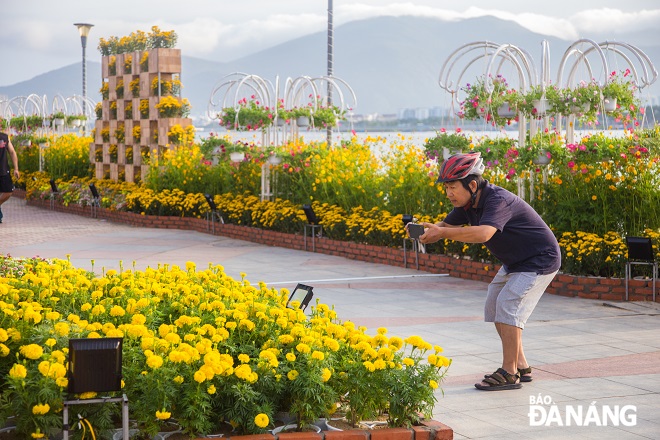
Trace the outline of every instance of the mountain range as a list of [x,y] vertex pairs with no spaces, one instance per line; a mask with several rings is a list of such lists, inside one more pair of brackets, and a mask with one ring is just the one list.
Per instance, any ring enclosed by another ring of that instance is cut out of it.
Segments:
[[[334,29],[334,75],[349,84],[357,96],[356,114],[394,114],[405,108],[450,108],[452,96],[439,86],[438,79],[444,62],[454,51],[469,43],[483,41],[499,44],[512,44],[526,51],[533,60],[537,72],[541,72],[542,42],[548,41],[551,55],[551,77],[555,80],[560,59],[571,43],[566,41],[534,33],[513,22],[491,17],[483,17],[451,22],[433,18],[413,17],[388,17],[384,16],[346,23]],[[281,84],[288,78],[324,76],[327,72],[327,36],[325,32],[318,32],[283,43],[229,62],[206,60],[182,55],[182,95],[191,102],[193,118],[203,117],[206,113],[210,96],[226,75],[236,72],[255,74],[272,83],[278,78]],[[0,87],[0,95],[11,97],[33,94],[46,95],[51,103],[55,95],[66,97],[81,93],[81,63],[76,63],[37,76],[10,86]],[[96,101],[100,100],[101,70],[99,62],[88,62],[87,71],[88,96]],[[652,61],[660,60],[660,41],[635,35],[636,42],[628,41],[645,52]],[[470,68],[474,72],[471,76],[466,73],[462,79],[464,83],[472,81],[485,70],[486,62],[481,59],[473,62]],[[650,97],[658,95],[658,84],[654,84],[645,91]],[[609,58],[610,70],[620,70],[626,66],[616,64],[617,60]],[[511,68],[502,72],[507,78],[517,76],[516,72]],[[463,60],[464,65],[477,56],[477,52]],[[583,74],[589,76],[578,67],[577,75]],[[455,66],[457,72],[464,66]]]

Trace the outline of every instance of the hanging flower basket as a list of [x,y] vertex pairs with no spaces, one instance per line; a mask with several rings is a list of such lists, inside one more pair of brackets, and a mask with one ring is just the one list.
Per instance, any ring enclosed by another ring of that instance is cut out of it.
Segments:
[[308,116],[299,116],[296,120],[296,122],[297,126],[301,127],[305,127],[309,126],[310,121]]
[[282,162],[282,158],[278,156],[274,155],[271,155],[267,160],[268,163],[272,165],[278,165]]
[[56,118],[54,119],[53,120],[53,126],[63,126],[64,124],[64,119],[62,118]]
[[605,96],[603,101],[603,105],[605,113],[606,112],[612,112],[616,110],[617,108],[617,99],[615,96],[614,98]]
[[548,152],[544,150],[542,150],[537,157],[532,160],[532,162],[536,165],[547,165],[551,162],[551,158],[548,156]]
[[541,116],[546,114],[549,108],[549,103],[547,99],[541,99],[537,100],[534,100],[533,103],[534,108],[536,111],[536,115],[537,115]]
[[230,159],[231,161],[236,163],[238,162],[242,162],[245,158],[245,153],[243,152],[231,152],[230,155]]
[[500,105],[497,110],[497,113],[499,117],[507,118],[511,118],[515,117],[517,113],[516,109],[512,107],[507,103]]

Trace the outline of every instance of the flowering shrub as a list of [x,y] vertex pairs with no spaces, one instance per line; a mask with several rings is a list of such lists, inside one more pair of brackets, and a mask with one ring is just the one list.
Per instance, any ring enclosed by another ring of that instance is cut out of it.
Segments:
[[[209,209],[202,194],[213,194],[226,222],[298,234],[306,221],[301,205],[311,202],[328,237],[370,244],[399,247],[404,234],[401,214],[410,214],[427,221],[438,222],[452,208],[441,185],[436,185],[437,163],[427,158],[422,149],[409,143],[401,136],[387,149],[382,138],[368,138],[362,145],[353,140],[331,149],[324,143],[303,144],[299,141],[268,149],[247,144],[245,160],[236,164],[223,159],[229,146],[225,139],[212,136],[200,145],[185,146],[158,156],[142,186],[100,182],[97,187],[110,187],[103,206],[145,214],[204,217]],[[658,176],[658,129],[632,131],[615,138],[598,133],[584,137],[574,144],[567,144],[560,134],[545,131],[528,140],[525,148],[519,148],[515,140],[500,138],[471,139],[465,150],[481,151],[486,165],[485,178],[515,193],[525,188],[525,196],[560,238],[564,232],[580,231],[601,236],[613,231],[620,236],[637,235],[660,229],[660,196]],[[443,241],[428,246],[427,251],[496,263],[483,245]],[[272,201],[260,200],[261,168],[273,152],[283,159],[279,165],[267,165],[277,180]],[[49,198],[50,192],[47,176],[37,175],[36,182],[26,172],[18,183],[28,189],[28,197]],[[565,270],[587,270],[584,265],[568,263],[572,256],[564,255]],[[61,185],[61,196],[71,203],[76,203],[77,193],[69,194],[67,186]],[[602,273],[623,273],[623,268],[613,256],[612,268]],[[550,161],[546,166],[536,163],[541,156]]]
[[[17,416],[17,430],[21,435],[40,439],[62,425],[60,412],[68,381],[66,375],[66,351],[69,338],[123,337],[123,391],[131,402],[131,412],[143,434],[152,436],[172,417],[191,435],[209,435],[223,422],[231,422],[241,433],[263,433],[277,411],[292,411],[300,425],[327,415],[339,400],[354,414],[370,415],[389,410],[392,425],[407,426],[419,420],[420,413],[429,418],[435,399],[434,392],[450,364],[439,346],[433,346],[419,337],[387,337],[387,329],[378,329],[377,335],[367,335],[367,329],[339,319],[332,308],[317,301],[308,318],[298,307],[285,307],[289,291],[270,288],[261,282],[256,288],[245,279],[235,280],[227,276],[220,265],[198,270],[192,262],[183,267],[164,265],[143,271],[127,269],[107,270],[100,278],[63,260],[14,260],[0,256],[0,302],[3,312],[0,319],[0,372],[4,385],[0,390],[0,423],[9,415]],[[74,409],[99,429],[110,429],[113,415],[99,409],[82,407]],[[363,392],[368,386],[379,399],[365,401],[353,397],[352,392]],[[95,397],[92,392],[79,398]]]

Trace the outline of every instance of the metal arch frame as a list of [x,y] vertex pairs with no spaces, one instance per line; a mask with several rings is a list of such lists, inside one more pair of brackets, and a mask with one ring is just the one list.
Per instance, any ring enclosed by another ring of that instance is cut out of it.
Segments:
[[[567,58],[577,51],[580,55],[580,59],[575,62],[571,67],[567,81],[567,85],[572,82],[577,68],[580,62],[584,62],[588,67],[591,76],[592,72],[587,56],[591,53],[596,51],[600,57],[605,76],[604,85],[610,80],[609,76],[610,70],[607,60],[606,53],[611,52],[625,61],[633,76],[634,84],[640,89],[652,84],[657,80],[658,72],[648,56],[640,49],[633,45],[623,42],[617,42],[605,41],[600,43],[596,43],[592,40],[586,39],[581,39],[572,44],[565,53],[558,72],[558,84],[561,84],[562,76]],[[640,77],[638,70],[632,58],[621,48],[625,49],[630,52],[641,68],[643,75]],[[591,45],[588,49],[582,52],[574,48],[585,42]],[[653,77],[649,79],[649,67]]]
[[[486,79],[492,74],[495,61],[500,61],[495,70],[498,75],[507,61],[514,65],[519,76],[519,80],[522,85],[522,91],[526,90],[528,84],[525,80],[526,73],[530,85],[535,84],[538,80],[536,69],[529,53],[516,46],[508,44],[499,44],[487,41],[467,43],[456,50],[446,59],[441,69],[438,82],[441,88],[452,94],[452,101],[459,105],[458,92],[462,90],[461,81],[466,72],[478,61],[486,58],[490,59],[484,73]],[[459,61],[473,50],[484,51],[468,61],[459,73],[455,83],[451,80],[450,76]],[[484,86],[492,92],[492,81],[486,81]]]

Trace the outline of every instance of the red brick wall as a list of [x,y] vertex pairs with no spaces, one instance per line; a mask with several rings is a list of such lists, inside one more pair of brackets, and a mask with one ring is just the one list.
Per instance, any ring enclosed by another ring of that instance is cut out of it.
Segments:
[[[625,300],[625,280],[620,278],[586,277],[559,274],[547,289],[548,293],[565,296],[604,300]],[[315,250],[319,253],[344,257],[357,260],[404,267],[404,255],[403,248],[392,248],[335,240],[323,237],[315,239]],[[494,277],[499,267],[487,264],[435,254],[418,254],[419,269],[431,273],[446,273],[453,277],[488,282]],[[145,216],[133,213],[121,212],[100,208],[97,213],[98,218],[134,226],[173,229],[193,230],[211,234],[211,225],[204,219],[164,216]],[[237,225],[215,223],[215,235],[223,236],[267,245],[300,250],[305,250],[303,231],[298,234],[290,234]],[[629,301],[652,301],[652,280],[630,280],[629,285]],[[55,203],[54,210],[86,216],[92,216],[91,208],[75,205],[65,206]],[[50,208],[50,200],[29,200],[28,205]],[[408,251],[407,267],[416,268],[415,255]],[[307,250],[312,251],[311,237],[307,237]],[[13,193],[18,197],[24,197],[24,193],[18,190]],[[407,248],[410,252],[410,241]]]

